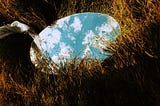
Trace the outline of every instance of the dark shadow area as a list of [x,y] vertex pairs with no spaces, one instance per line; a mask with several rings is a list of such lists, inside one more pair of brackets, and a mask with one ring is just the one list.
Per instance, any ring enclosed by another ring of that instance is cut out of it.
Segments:
[[[29,50],[30,52],[30,45],[32,41],[32,39],[29,35],[21,34],[14,34],[16,35],[11,35],[4,38],[5,39],[0,39],[0,56],[3,61],[2,62],[4,61],[5,67],[6,65],[6,70],[9,75],[11,75],[15,81],[20,83],[26,85],[29,80],[33,79],[34,75],[33,74],[33,67],[31,62],[30,59]],[[5,61],[6,60],[8,61]]]

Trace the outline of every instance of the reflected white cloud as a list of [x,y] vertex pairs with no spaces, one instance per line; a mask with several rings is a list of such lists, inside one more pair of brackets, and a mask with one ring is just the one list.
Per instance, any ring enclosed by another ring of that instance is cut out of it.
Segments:
[[91,44],[92,41],[96,35],[94,34],[92,30],[89,30],[86,34],[86,35],[83,40],[82,43],[83,45],[87,44]]
[[54,57],[53,55],[51,59],[54,61],[55,64],[60,64],[61,60],[60,62],[60,58],[59,55],[54,55]]
[[100,27],[96,27],[96,31],[99,32],[99,35],[102,35],[112,32],[113,29],[111,25],[106,23],[104,25],[103,23]]
[[58,20],[56,24],[57,24],[59,28],[67,28],[67,24],[65,23],[68,23],[70,19],[69,15],[68,17],[63,18],[59,20]]
[[111,17],[109,18],[108,19],[108,24],[112,26],[114,28],[116,28],[118,26],[118,22],[116,22],[116,20]]
[[74,42],[75,42],[76,38],[73,36],[69,34],[68,33],[67,37]]
[[65,58],[69,58],[72,52],[72,48],[64,43],[62,42],[60,43],[60,47],[61,51],[60,49],[59,55],[65,57]]
[[47,28],[41,32],[40,35],[40,36],[42,40],[42,45],[41,45],[43,49],[49,51],[56,46],[54,46],[54,45],[59,43],[61,38],[61,32],[59,30],[55,29],[51,30],[50,28]]
[[80,19],[77,17],[75,17],[73,23],[69,26],[73,28],[74,28],[74,32],[76,32],[81,31],[82,25]]
[[83,52],[82,58],[83,58],[92,54],[92,52],[89,46],[87,46]]
[[72,49],[71,47],[67,45],[63,42],[61,42],[60,45],[60,52],[59,53],[54,55],[53,57],[52,55],[52,59],[56,64],[60,64],[62,61],[62,63],[66,61],[66,60],[70,58],[71,55],[73,50]]

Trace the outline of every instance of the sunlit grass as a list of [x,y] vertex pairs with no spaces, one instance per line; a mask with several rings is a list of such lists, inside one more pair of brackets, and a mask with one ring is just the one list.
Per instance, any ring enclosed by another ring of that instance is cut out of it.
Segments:
[[[114,55],[102,63],[97,60],[83,59],[78,64],[76,59],[71,62],[68,62],[60,68],[58,75],[49,75],[41,72],[33,67],[30,61],[26,65],[22,65],[22,59],[16,64],[9,64],[8,60],[0,55],[0,71],[1,69],[0,78],[0,104],[5,105],[62,105],[66,106],[71,105],[77,106],[94,105],[107,105],[111,106],[116,105],[131,105],[127,103],[135,105],[160,105],[159,80],[159,60],[159,45],[160,45],[159,41],[160,37],[158,28],[160,24],[160,0],[95,0],[91,1],[83,0],[72,0],[74,1],[64,0],[59,7],[56,7],[56,11],[57,19],[76,13],[85,12],[95,12],[106,13],[115,18],[121,26],[122,35],[117,38],[115,42],[106,42],[107,50]],[[19,0],[0,0],[0,13],[6,17],[10,21],[18,20],[27,24],[36,26],[38,28],[42,29],[48,25],[45,21],[45,17],[31,7],[27,9],[21,7],[17,2]],[[34,74],[29,75],[23,79],[17,70],[24,71],[30,70]],[[52,6],[55,6],[54,1],[52,1]],[[0,50],[0,54],[4,53]],[[53,22],[49,24],[54,24],[54,20]]]

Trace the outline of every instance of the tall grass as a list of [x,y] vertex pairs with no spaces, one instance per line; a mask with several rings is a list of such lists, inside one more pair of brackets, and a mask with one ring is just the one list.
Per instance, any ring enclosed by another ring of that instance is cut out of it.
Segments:
[[[8,38],[6,41],[0,41],[0,62],[1,66],[0,81],[0,101],[1,105],[44,105],[85,106],[104,106],[102,105],[111,106],[115,105],[118,106],[139,105],[144,106],[148,105],[152,106],[156,106],[160,105],[160,74],[159,72],[160,68],[159,63],[160,65],[160,41],[159,43],[160,35],[160,0],[94,0],[90,1],[84,0],[71,0],[57,1],[51,0],[47,2],[48,4],[42,0],[40,0],[42,4],[48,5],[55,10],[49,12],[52,13],[47,16],[40,10],[36,9],[36,1],[32,0],[35,5],[28,4],[25,8],[21,8],[26,4],[17,0],[0,0],[0,13],[9,21],[18,20],[28,24],[34,28],[39,31],[48,25],[53,24],[55,20],[74,13],[85,12],[91,11],[96,12],[107,13],[116,19],[121,26],[122,34],[114,43],[106,43],[107,47],[107,50],[113,54],[110,58],[101,63],[97,60],[91,60],[83,59],[77,66],[76,60],[70,63],[66,63],[66,65],[61,68],[58,75],[50,75],[42,73],[34,68],[30,61],[28,52],[22,51],[17,55],[13,55],[12,53],[17,51],[10,51],[5,46],[8,42],[13,40]],[[24,38],[22,44],[25,40],[27,46],[23,47],[29,49],[31,40],[28,38]],[[55,18],[46,21],[52,14]]]

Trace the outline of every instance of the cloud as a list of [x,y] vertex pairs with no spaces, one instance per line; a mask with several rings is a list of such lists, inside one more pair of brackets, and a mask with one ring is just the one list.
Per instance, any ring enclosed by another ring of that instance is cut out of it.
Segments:
[[77,39],[73,36],[69,34],[68,33],[68,38],[73,41]]
[[70,27],[74,28],[74,32],[76,32],[81,31],[82,25],[80,20],[77,16],[76,18],[75,16],[74,21],[70,26]]
[[60,61],[61,63],[60,58],[57,54],[53,56],[52,57],[51,59],[53,60],[55,64],[60,65]]
[[92,42],[92,41],[96,35],[94,34],[92,30],[89,30],[86,34],[85,39],[84,37],[82,44],[84,45],[93,43]]
[[41,32],[40,35],[42,42],[42,48],[45,50],[49,51],[55,47],[55,44],[58,44],[60,42],[61,36],[61,32],[57,29],[46,28],[46,29]]
[[112,26],[114,28],[116,28],[118,26],[118,22],[116,22],[116,20],[111,17],[109,17],[108,20],[108,24]]
[[70,16],[63,18],[58,20],[56,24],[57,24],[59,28],[62,28],[67,29],[67,23],[69,22],[70,18]]
[[89,46],[87,45],[83,52],[84,52],[82,56],[83,59],[85,56],[88,56],[92,54],[92,52]]
[[60,50],[61,48],[59,55],[65,57],[65,58],[69,58],[72,52],[72,48],[69,46],[67,46],[64,42],[61,42],[60,45]]
[[96,27],[96,31],[99,32],[99,35],[102,35],[112,32],[113,29],[111,25],[107,23],[102,24],[100,27]]
[[54,55],[53,57],[52,55],[52,60],[57,64],[63,63],[68,59],[69,59],[73,51],[71,47],[67,45],[63,42],[61,42],[60,45],[60,52],[59,53]]
[[72,43],[76,43],[76,38],[72,35],[68,34],[67,37],[72,41],[74,42]]

